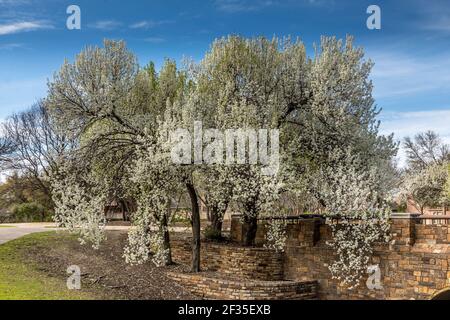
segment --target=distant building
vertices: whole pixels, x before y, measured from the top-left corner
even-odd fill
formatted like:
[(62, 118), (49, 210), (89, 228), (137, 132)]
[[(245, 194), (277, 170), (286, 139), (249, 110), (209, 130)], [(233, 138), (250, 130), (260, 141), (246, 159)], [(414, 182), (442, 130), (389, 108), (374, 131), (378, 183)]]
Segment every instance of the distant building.
[(113, 199), (115, 200), (110, 201), (108, 205), (106, 205), (104, 210), (105, 216), (107, 221), (130, 221), (130, 216), (133, 211), (135, 207), (133, 201), (125, 200), (119, 200)]
[(409, 213), (413, 213), (422, 214), (426, 216), (441, 216), (450, 215), (450, 208), (446, 207), (435, 207), (437, 208), (424, 207), (421, 211), (421, 208), (413, 199), (409, 198), (407, 202), (407, 210), (405, 210)]

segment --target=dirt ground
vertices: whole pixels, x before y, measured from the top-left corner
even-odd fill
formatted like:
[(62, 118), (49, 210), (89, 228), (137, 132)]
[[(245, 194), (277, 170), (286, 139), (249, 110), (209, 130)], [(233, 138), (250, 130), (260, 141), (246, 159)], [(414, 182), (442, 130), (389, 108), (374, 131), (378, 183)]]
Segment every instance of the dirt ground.
[(126, 231), (108, 231), (107, 235), (108, 239), (102, 245), (99, 250), (94, 250), (88, 245), (81, 246), (76, 238), (65, 233), (60, 233), (47, 243), (39, 243), (24, 250), (24, 258), (35, 265), (38, 269), (54, 277), (58, 277), (65, 281), (69, 275), (65, 272), (69, 266), (76, 265), (80, 267), (82, 275), (82, 289), (93, 293), (101, 299), (151, 300), (191, 300), (196, 298), (182, 287), (166, 277), (165, 272), (170, 271), (186, 271), (187, 266), (177, 265), (161, 268), (157, 268), (150, 262), (140, 266), (131, 266), (125, 263), (123, 256), (123, 249), (126, 239)]

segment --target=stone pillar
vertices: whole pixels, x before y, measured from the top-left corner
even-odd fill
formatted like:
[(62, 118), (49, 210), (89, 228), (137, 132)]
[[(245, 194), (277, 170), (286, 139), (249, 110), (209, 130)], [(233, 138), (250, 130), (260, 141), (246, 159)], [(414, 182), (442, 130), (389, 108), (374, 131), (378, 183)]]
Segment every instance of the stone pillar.
[[(233, 242), (242, 243), (244, 238), (244, 225), (241, 220), (242, 215), (232, 215), (231, 220), (230, 237)], [(264, 244), (266, 240), (265, 241), (265, 237), (267, 230), (267, 220), (262, 220), (258, 219), (257, 226), (257, 230), (255, 238), (255, 245), (260, 246)]]
[(324, 224), (324, 220), (320, 218), (310, 218), (308, 219), (300, 219), (289, 222), (287, 226), (288, 236), (288, 244), (292, 246), (308, 247), (312, 247), (316, 245), (320, 240), (320, 227)]
[(393, 213), (391, 216), (391, 223), (392, 221), (391, 231), (393, 239), (393, 245), (408, 245), (412, 246), (415, 242), (415, 230), (416, 218), (421, 214), (403, 213)]
[(242, 242), (243, 226), (241, 220), (241, 215), (232, 215), (231, 218), (230, 237), (233, 242)]

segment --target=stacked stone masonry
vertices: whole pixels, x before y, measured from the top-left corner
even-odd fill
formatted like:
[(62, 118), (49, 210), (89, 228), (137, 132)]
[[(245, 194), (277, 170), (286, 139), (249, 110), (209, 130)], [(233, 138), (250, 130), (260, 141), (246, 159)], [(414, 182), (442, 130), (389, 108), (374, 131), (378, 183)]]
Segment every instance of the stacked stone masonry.
[[(168, 276), (179, 283), (199, 297), (207, 299), (216, 299), (231, 300), (235, 299), (246, 300), (294, 300), (315, 299), (317, 295), (317, 281), (284, 281), (284, 258), (282, 253), (263, 248), (245, 248), (234, 245), (202, 243), (201, 256), (202, 268), (204, 272), (196, 274), (169, 273)], [(172, 241), (172, 254), (175, 261), (187, 264), (191, 261), (191, 247), (188, 241)]]
[[(202, 243), (201, 252), (201, 262), (203, 270), (214, 271), (227, 275), (229, 275), (243, 279), (249, 279), (267, 281), (278, 281), (283, 280), (283, 254), (279, 253), (263, 248), (247, 248), (235, 246), (206, 243)], [(172, 253), (176, 260), (186, 264), (190, 264), (192, 253), (190, 243), (185, 241), (172, 241)]]
[[(377, 246), (371, 263), (380, 267), (383, 290), (369, 290), (365, 284), (366, 278), (360, 287), (354, 290), (349, 290), (340, 286), (336, 281), (332, 280), (328, 268), (335, 257), (333, 251), (326, 245), (326, 241), (331, 238), (331, 230), (320, 218), (290, 220), (287, 227), (288, 237), (287, 246), (284, 256), (284, 278), (294, 281), (318, 281), (319, 285), (318, 292), (318, 299), (431, 299), (439, 293), (450, 289), (450, 225), (424, 225), (414, 216), (406, 215), (393, 217), (391, 224), (392, 241), (388, 244)], [(232, 239), (238, 241), (241, 236), (241, 228), (239, 220), (235, 218), (232, 223)], [(258, 226), (257, 243), (262, 244), (264, 240), (265, 221)]]
[(168, 276), (190, 290), (195, 295), (202, 298), (221, 300), (296, 300), (315, 299), (317, 295), (317, 281), (308, 282), (274, 281), (233, 280), (206, 274), (191, 274), (169, 273)]

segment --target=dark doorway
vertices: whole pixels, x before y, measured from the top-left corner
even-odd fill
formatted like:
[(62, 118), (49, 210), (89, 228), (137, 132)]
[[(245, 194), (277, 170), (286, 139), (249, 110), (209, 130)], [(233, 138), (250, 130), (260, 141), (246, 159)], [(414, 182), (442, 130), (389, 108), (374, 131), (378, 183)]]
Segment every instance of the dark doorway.
[(450, 289), (445, 291), (444, 291), (436, 295), (432, 300), (450, 300)]

